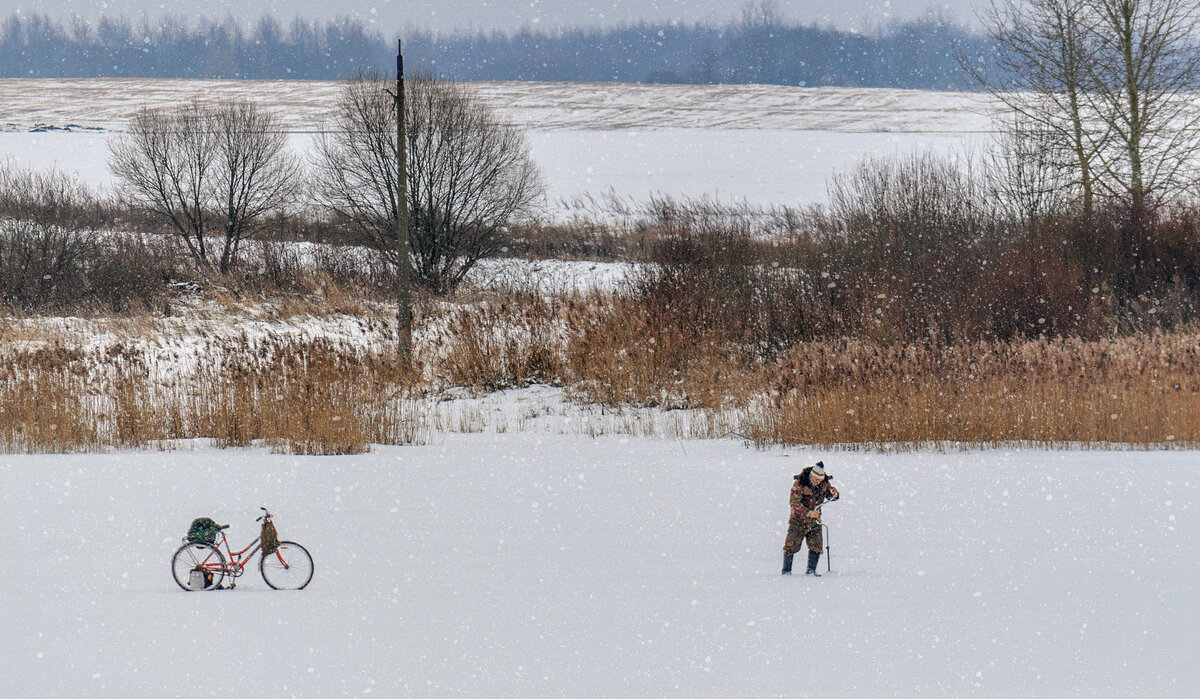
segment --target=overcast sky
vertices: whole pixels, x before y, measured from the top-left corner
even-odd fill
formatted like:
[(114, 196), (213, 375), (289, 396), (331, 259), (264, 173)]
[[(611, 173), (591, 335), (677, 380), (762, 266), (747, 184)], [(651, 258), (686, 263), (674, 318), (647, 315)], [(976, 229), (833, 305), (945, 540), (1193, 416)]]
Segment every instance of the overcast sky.
[[(339, 15), (355, 16), (370, 23), (386, 35), (407, 27), (440, 29), (510, 29), (525, 26), (550, 30), (566, 26), (604, 26), (640, 20), (723, 23), (741, 13), (742, 0), (339, 0), (205, 0), (199, 3), (191, 0), (0, 0), (0, 14), (43, 12), (62, 18), (74, 13), (92, 19), (103, 13), (154, 16), (166, 13), (193, 16), (199, 6), (207, 16), (220, 18), (229, 13), (246, 22), (268, 12), (286, 20), (297, 14), (308, 18), (323, 19)], [(987, 0), (959, 0), (953, 3), (940, 0), (776, 0), (775, 4), (785, 18), (806, 23), (813, 21), (851, 29), (864, 29), (938, 10), (963, 22), (973, 19), (973, 9)]]

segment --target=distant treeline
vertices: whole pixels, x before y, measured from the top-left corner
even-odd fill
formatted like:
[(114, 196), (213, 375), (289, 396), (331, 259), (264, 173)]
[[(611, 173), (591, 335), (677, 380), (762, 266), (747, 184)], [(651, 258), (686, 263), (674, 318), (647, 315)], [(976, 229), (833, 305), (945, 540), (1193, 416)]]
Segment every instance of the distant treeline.
[[(723, 26), (642, 23), (611, 28), (575, 29), (552, 33), (532, 31), (442, 34), (424, 31), (404, 33), (406, 66), (461, 80), (597, 81), (695, 83), (757, 83), (808, 86), (883, 87), (923, 89), (970, 89), (976, 86), (958, 65), (956, 52), (984, 62), (993, 54), (989, 40), (967, 29), (935, 19), (898, 24), (870, 35), (788, 23), (773, 17), (746, 17)], [(394, 67), (395, 41), (351, 18), (315, 23), (297, 17), (286, 26), (268, 15), (249, 28), (232, 19), (191, 21), (169, 16), (154, 24), (107, 17), (91, 23), (77, 18), (63, 24), (45, 15), (12, 14), (0, 24), (0, 77), (119, 77), (293, 79), (339, 79), (371, 67), (389, 73)]]

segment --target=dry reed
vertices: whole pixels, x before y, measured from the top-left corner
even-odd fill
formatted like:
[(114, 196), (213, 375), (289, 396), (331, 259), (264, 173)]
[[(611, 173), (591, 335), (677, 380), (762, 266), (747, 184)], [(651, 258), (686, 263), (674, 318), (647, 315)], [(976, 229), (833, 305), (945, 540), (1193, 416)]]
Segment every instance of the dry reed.
[(565, 387), (573, 400), (613, 408), (692, 409), (705, 416), (687, 429), (690, 436), (720, 437), (735, 428), (762, 443), (841, 445), (908, 448), (932, 444), (989, 445), (1200, 446), (1200, 347), (1194, 327), (1175, 333), (1144, 333), (1114, 340), (1088, 341), (1076, 339), (982, 342), (949, 346), (933, 344), (886, 345), (866, 340), (801, 343), (772, 361), (756, 357), (714, 332), (694, 332), (664, 324), (660, 315), (608, 300), (581, 296), (552, 300), (522, 296), (424, 308), (417, 346), (420, 369), (402, 373), (386, 346), (375, 349), (329, 340), (208, 338), (192, 349), (155, 354), (152, 327), (139, 327), (137, 344), (98, 350), (16, 341), (17, 331), (0, 351), (0, 451), (67, 452), (168, 445), (174, 440), (207, 439), (220, 446), (263, 444), (284, 452), (332, 454), (361, 452), (372, 445), (422, 442), (431, 428), (476, 429), (481, 421), (463, 415), (460, 427), (440, 419), (436, 427), (418, 401), (456, 386), (483, 392), (541, 382)]
[(0, 450), (27, 452), (66, 452), (158, 446), (173, 440), (208, 439), (219, 446), (244, 446), (259, 442), (279, 451), (304, 454), (341, 454), (365, 452), (371, 444), (413, 443), (422, 440), (423, 426), (407, 395), (412, 384), (410, 372), (401, 371), (390, 357), (324, 341), (282, 341), (237, 347), (210, 342), (196, 353), (193, 367), (159, 374), (146, 355), (120, 347), (98, 354), (56, 348), (8, 351), (0, 364)]
[(754, 438), (771, 443), (907, 447), (938, 443), (992, 446), (1019, 444), (1054, 446), (1200, 446), (1200, 346), (1194, 333), (1141, 335), (1111, 341), (1047, 340), (972, 345), (941, 350), (918, 347), (884, 348), (866, 343), (815, 344), (798, 348), (781, 366), (766, 392), (771, 398), (746, 429)]

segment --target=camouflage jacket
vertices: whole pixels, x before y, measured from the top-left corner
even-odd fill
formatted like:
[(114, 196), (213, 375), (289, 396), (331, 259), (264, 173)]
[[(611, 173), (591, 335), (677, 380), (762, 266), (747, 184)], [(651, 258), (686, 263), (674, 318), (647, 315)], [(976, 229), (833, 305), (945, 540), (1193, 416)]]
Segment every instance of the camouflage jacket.
[(811, 467), (805, 469), (799, 474), (795, 475), (790, 498), (792, 516), (806, 517), (813, 510), (818, 508), (824, 502), (833, 498), (830, 488), (831, 476), (827, 476), (818, 486), (812, 486), (810, 478)]

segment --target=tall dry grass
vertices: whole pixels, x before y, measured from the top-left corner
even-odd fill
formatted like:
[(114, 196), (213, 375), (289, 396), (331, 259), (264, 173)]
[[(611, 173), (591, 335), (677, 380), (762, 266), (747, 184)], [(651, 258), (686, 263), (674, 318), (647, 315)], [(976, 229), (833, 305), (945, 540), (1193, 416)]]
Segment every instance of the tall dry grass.
[(798, 347), (778, 368), (765, 393), (769, 398), (746, 428), (750, 435), (768, 443), (809, 444), (856, 444), (909, 447), (937, 443), (995, 446), (1002, 444), (1180, 446), (1200, 446), (1200, 342), (1194, 332), (1169, 335), (1154, 333), (1107, 341), (1055, 340), (976, 344), (941, 350), (925, 346), (883, 347), (858, 341)]
[(54, 347), (6, 352), (0, 365), (0, 450), (26, 452), (67, 452), (163, 446), (174, 440), (209, 439), (219, 446), (243, 446), (260, 443), (283, 452), (305, 454), (343, 454), (365, 452), (371, 444), (415, 443), (423, 439), (424, 426), (408, 395), (413, 383), (410, 372), (400, 370), (386, 353), (364, 352), (326, 341), (283, 341), (254, 346), (211, 341), (199, 347), (193, 357), (172, 357), (173, 371), (158, 372), (154, 359), (143, 352), (120, 347), (100, 353)]
[(471, 304), (441, 309), (440, 317), (431, 322), (437, 328), (424, 334), (422, 340), (433, 374), (440, 384), (489, 391), (525, 386), (532, 383), (561, 384), (565, 381), (563, 347), (571, 311), (579, 302), (569, 299), (549, 299), (536, 294), (516, 294), (501, 298), (490, 297)]
[[(705, 324), (671, 324), (661, 309), (638, 305), (636, 298), (580, 298), (553, 306), (508, 307), (507, 316), (493, 308), (448, 333), (448, 385), (472, 385), (482, 390), (541, 381), (565, 385), (574, 400), (611, 407), (634, 406), (726, 413), (744, 411), (751, 416), (739, 431), (767, 444), (863, 444), (886, 448), (910, 448), (934, 443), (979, 446), (1003, 444), (1177, 446), (1200, 446), (1200, 333), (1194, 324), (1172, 333), (1152, 331), (1111, 339), (1051, 338), (982, 341), (951, 345), (930, 342), (899, 344), (864, 339), (798, 343), (784, 353), (765, 356)], [(509, 339), (478, 352), (487, 321), (503, 327)], [(525, 344), (512, 339), (514, 327), (524, 327)], [(561, 336), (545, 330), (558, 326)], [(528, 357), (549, 358), (534, 364)]]
[(752, 417), (738, 430), (765, 444), (858, 444), (908, 448), (934, 443), (960, 443), (971, 446), (1010, 444), (1063, 445), (1200, 445), (1200, 342), (1195, 326), (1177, 333), (1151, 332), (1108, 340), (1046, 339), (979, 342), (946, 347), (935, 343), (885, 344), (866, 339), (800, 343), (778, 359), (765, 361), (710, 332), (687, 332), (677, 327), (655, 328), (634, 306), (622, 302), (619, 315), (605, 315), (573, 334), (567, 351), (572, 394), (578, 400), (612, 406), (630, 405), (711, 410), (746, 409)]
[(688, 435), (721, 437), (735, 430), (765, 444), (861, 445), (887, 449), (942, 445), (1199, 446), (1200, 442), (1200, 342), (1195, 326), (1176, 333), (1142, 333), (1114, 340), (1046, 339), (954, 345), (883, 344), (866, 339), (803, 343), (767, 361), (710, 331), (698, 333), (657, 326), (655, 312), (640, 313), (629, 302), (580, 297), (567, 302), (505, 300), (465, 305), (424, 320), (445, 330), (419, 335), (420, 373), (399, 371), (387, 346), (371, 352), (346, 343), (276, 338), (262, 341), (207, 339), (196, 350), (162, 358), (144, 347), (118, 346), (102, 351), (54, 346), (24, 350), (18, 342), (0, 352), (0, 451), (61, 452), (169, 446), (176, 440), (206, 439), (219, 446), (265, 445), (279, 451), (309, 454), (357, 453), (375, 444), (421, 443), (434, 428), (471, 429), (428, 416), (424, 401), (448, 388), (465, 387), (483, 392), (541, 382), (564, 386), (570, 399), (619, 412), (629, 406), (695, 412)]

